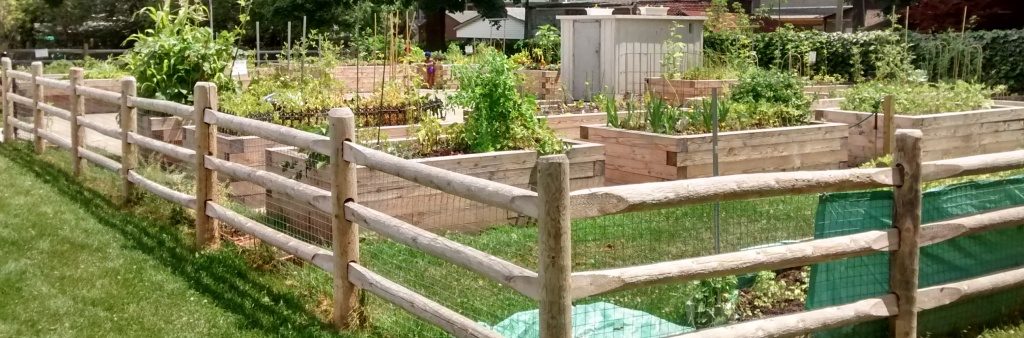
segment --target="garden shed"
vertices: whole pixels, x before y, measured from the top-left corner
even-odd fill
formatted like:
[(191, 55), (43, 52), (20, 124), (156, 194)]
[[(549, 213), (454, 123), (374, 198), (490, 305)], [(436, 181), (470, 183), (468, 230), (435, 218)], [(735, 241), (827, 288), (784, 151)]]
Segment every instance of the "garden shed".
[(707, 17), (697, 16), (574, 15), (557, 17), (561, 23), (562, 42), (561, 46), (562, 64), (562, 75), (563, 85), (574, 100), (589, 100), (596, 93), (609, 92), (619, 96), (642, 93), (645, 77), (659, 76), (665, 51), (665, 41), (669, 39), (673, 31), (680, 36), (686, 50), (685, 65), (695, 66), (700, 64), (703, 47), (703, 24)]

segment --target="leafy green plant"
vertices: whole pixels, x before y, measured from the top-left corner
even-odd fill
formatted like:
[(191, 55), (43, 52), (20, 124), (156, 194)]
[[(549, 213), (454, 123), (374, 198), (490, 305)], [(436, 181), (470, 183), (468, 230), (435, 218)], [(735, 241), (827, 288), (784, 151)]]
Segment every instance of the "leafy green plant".
[(652, 98), (646, 101), (646, 109), (645, 114), (647, 118), (647, 125), (649, 130), (656, 133), (668, 134), (677, 132), (676, 127), (681, 117), (683, 117), (677, 109), (669, 105), (663, 100), (659, 98)]
[(179, 0), (177, 9), (172, 8), (171, 0), (165, 0), (160, 7), (146, 7), (140, 12), (153, 22), (154, 26), (142, 32), (131, 35), (125, 42), (134, 42), (133, 48), (123, 56), (128, 70), (138, 80), (138, 91), (141, 96), (168, 100), (183, 103), (190, 103), (192, 99), (192, 89), (195, 83), (201, 81), (209, 81), (215, 83), (221, 91), (234, 90), (236, 84), (225, 70), (234, 58), (233, 48), (238, 32), (222, 32), (215, 37), (213, 33), (205, 24), (207, 13), (206, 7), (190, 0)]
[[(893, 30), (850, 33), (828, 33), (810, 30), (798, 30), (789, 26), (783, 26), (774, 32), (753, 34), (751, 44), (758, 66), (765, 68), (785, 69), (803, 76), (811, 77), (820, 74), (842, 77), (844, 82), (860, 82), (868, 79), (881, 78), (888, 79), (906, 77), (912, 69), (911, 62), (913, 57), (901, 31)], [(714, 37), (706, 40), (705, 49), (713, 53), (727, 51), (735, 44), (735, 39)]]
[(797, 304), (801, 308), (805, 301), (808, 284), (809, 266), (797, 271), (788, 271), (789, 274), (798, 274), (798, 278), (792, 280), (780, 279), (784, 274), (779, 275), (771, 271), (762, 271), (757, 273), (751, 287), (742, 293), (743, 297), (738, 306), (738, 313), (743, 318), (757, 318), (769, 315), (775, 315), (790, 309), (785, 308)]
[(602, 94), (597, 94), (594, 98), (594, 102), (597, 103), (597, 106), (604, 110), (606, 114), (606, 125), (611, 127), (618, 128), (620, 127), (620, 120), (618, 110), (618, 105), (616, 101), (613, 97), (609, 97)]
[(917, 115), (964, 111), (988, 108), (993, 104), (991, 96), (1005, 90), (1004, 86), (991, 87), (981, 84), (972, 84), (962, 81), (939, 83), (934, 84), (921, 82), (884, 82), (875, 81), (855, 85), (844, 93), (845, 99), (839, 106), (845, 110), (872, 112), (878, 112), (879, 102), (887, 95), (894, 95), (894, 109), (896, 114)]
[[(538, 29), (534, 36), (530, 38), (517, 43), (516, 47), (522, 49), (521, 56), (519, 56), (519, 63), (531, 69), (544, 69), (557, 68), (560, 61), (560, 50), (561, 46), (560, 33), (556, 27), (549, 25), (541, 25)], [(523, 62), (524, 57), (529, 62)]]
[(685, 309), (684, 323), (695, 328), (702, 328), (724, 324), (734, 319), (736, 315), (736, 306), (738, 299), (738, 279), (734, 276), (687, 282), (683, 287), (682, 293)]
[(523, 96), (516, 90), (522, 85), (522, 80), (516, 72), (517, 66), (499, 51), (483, 50), (477, 56), (476, 64), (469, 64), (454, 68), (454, 76), (459, 84), (459, 90), (450, 97), (450, 102), (464, 107), (471, 112), (465, 117), (464, 136), (470, 151), (477, 153), (506, 150), (533, 149), (542, 154), (552, 154), (564, 151), (565, 145), (546, 124), (537, 120), (533, 114), (537, 109), (535, 100)]

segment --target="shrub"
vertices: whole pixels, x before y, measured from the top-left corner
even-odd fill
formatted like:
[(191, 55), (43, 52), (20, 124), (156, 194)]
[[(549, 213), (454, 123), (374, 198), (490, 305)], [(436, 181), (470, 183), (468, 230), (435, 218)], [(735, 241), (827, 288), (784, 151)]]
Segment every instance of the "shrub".
[[(841, 76), (845, 81), (858, 82), (866, 79), (900, 77), (912, 70), (911, 63), (912, 55), (901, 34), (894, 30), (851, 33), (828, 33), (817, 31), (799, 31), (789, 27), (783, 27), (774, 32), (754, 34), (750, 43), (758, 65), (765, 68), (786, 69), (808, 77), (819, 75)], [(747, 48), (741, 36), (725, 34), (710, 34), (705, 43), (706, 53), (724, 54), (735, 53), (737, 49)], [(813, 51), (815, 55), (813, 62), (809, 55)]]
[(871, 112), (879, 112), (880, 102), (887, 95), (894, 95), (894, 110), (896, 114), (917, 115), (963, 111), (987, 108), (991, 107), (993, 103), (990, 97), (996, 93), (1003, 91), (1006, 87), (989, 87), (983, 84), (972, 84), (961, 81), (940, 83), (936, 84), (921, 82), (875, 82), (857, 84), (845, 92), (845, 100), (840, 104), (840, 108), (844, 110)]
[(470, 151), (477, 153), (507, 150), (533, 149), (542, 154), (552, 154), (564, 151), (564, 144), (546, 124), (537, 120), (533, 113), (537, 110), (535, 99), (523, 97), (517, 90), (523, 81), (516, 72), (517, 66), (501, 53), (493, 50), (481, 50), (476, 57), (476, 64), (469, 64), (454, 68), (454, 76), (459, 84), (459, 90), (450, 97), (451, 103), (457, 104), (472, 112), (465, 117), (464, 136)]
[(222, 32), (216, 37), (205, 24), (207, 10), (205, 6), (188, 0), (180, 0), (178, 9), (172, 9), (170, 0), (166, 0), (161, 7), (146, 7), (140, 12), (154, 22), (154, 27), (130, 36), (125, 42), (135, 42), (134, 47), (123, 56), (129, 72), (137, 79), (139, 95), (183, 103), (190, 103), (192, 99), (192, 89), (196, 82), (207, 81), (215, 83), (221, 91), (229, 91), (235, 89), (235, 82), (225, 71), (234, 58), (233, 45), (236, 39), (236, 32)]

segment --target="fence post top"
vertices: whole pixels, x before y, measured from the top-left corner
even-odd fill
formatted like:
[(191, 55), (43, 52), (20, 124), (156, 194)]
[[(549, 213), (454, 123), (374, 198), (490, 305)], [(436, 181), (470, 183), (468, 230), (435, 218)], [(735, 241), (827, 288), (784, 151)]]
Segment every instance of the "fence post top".
[(194, 87), (195, 90), (199, 90), (201, 88), (212, 90), (216, 90), (217, 86), (214, 83), (210, 82), (197, 82)]
[(118, 81), (121, 83), (135, 83), (136, 81), (136, 79), (132, 76), (124, 76)]
[(8, 70), (11, 69), (12, 62), (10, 58), (8, 57), (2, 57), (4, 58), (0, 58), (0, 66), (1, 64), (4, 70)]
[(76, 74), (81, 74), (84, 72), (84, 68), (80, 67), (73, 67), (71, 68), (70, 69), (69, 74), (73, 76)]
[(895, 133), (897, 137), (903, 137), (918, 138), (918, 139), (923, 137), (921, 130), (917, 129), (897, 129)]
[(339, 118), (350, 117), (350, 116), (354, 117), (354, 113), (350, 108), (346, 107), (342, 107), (338, 108), (334, 108), (328, 111), (328, 116), (332, 118)]
[(552, 155), (547, 155), (539, 157), (538, 163), (569, 163), (569, 160), (566, 154), (554, 154)]

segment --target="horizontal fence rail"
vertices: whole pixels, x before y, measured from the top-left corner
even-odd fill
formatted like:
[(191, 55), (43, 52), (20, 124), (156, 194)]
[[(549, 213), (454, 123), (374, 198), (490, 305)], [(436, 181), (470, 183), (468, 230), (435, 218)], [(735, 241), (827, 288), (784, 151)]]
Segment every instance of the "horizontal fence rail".
[(121, 99), (122, 95), (118, 93), (90, 87), (79, 85), (75, 90), (77, 94), (106, 103), (115, 104), (119, 105), (121, 103)]
[(357, 286), (396, 305), (428, 322), (438, 326), (456, 337), (473, 337), (502, 338), (502, 335), (480, 326), (476, 322), (406, 288), (383, 277), (355, 263), (350, 263), (349, 268), (349, 275), (353, 283)]
[(329, 137), (323, 136), (268, 122), (260, 121), (223, 113), (208, 109), (204, 115), (204, 122), (210, 124), (273, 141), (279, 143), (313, 151), (322, 154), (330, 154), (333, 149)]
[(178, 146), (141, 135), (133, 132), (128, 132), (127, 137), (130, 143), (138, 145), (146, 149), (151, 150), (174, 159), (181, 161), (187, 164), (195, 161), (195, 150), (190, 149)]
[(169, 101), (136, 97), (131, 97), (128, 104), (134, 107), (140, 109), (164, 113), (190, 120), (194, 117), (194, 108), (191, 106)]
[(456, 265), (478, 273), (494, 281), (512, 288), (525, 295), (534, 299), (538, 299), (539, 295), (537, 280), (537, 273), (468, 246), (456, 242), (409, 224), (380, 212), (352, 202), (346, 204), (346, 216), (352, 221), (396, 242), (412, 247)]
[(71, 91), (71, 85), (69, 81), (64, 80), (60, 80), (43, 77), (35, 77), (36, 84), (46, 86), (44, 87), (66, 91)]
[(758, 198), (812, 193), (849, 191), (893, 186), (894, 182), (891, 167), (877, 169), (859, 169), (763, 173), (732, 175), (689, 180), (683, 180), (604, 187), (574, 191), (571, 196), (571, 200), (574, 218), (584, 218), (635, 211), (657, 209), (710, 202)]
[(255, 237), (268, 244), (313, 264), (318, 267), (328, 272), (334, 271), (333, 254), (329, 251), (312, 244), (307, 243), (264, 225), (218, 204), (207, 202), (207, 215), (226, 223), (235, 229)]
[(768, 270), (782, 269), (894, 250), (898, 247), (897, 232), (893, 229), (888, 230), (870, 231), (855, 234), (766, 248), (728, 253), (614, 269), (572, 273), (573, 298), (578, 299), (615, 291), (668, 283), (675, 283)]
[(277, 193), (282, 193), (289, 197), (302, 202), (321, 211), (328, 213), (333, 213), (331, 192), (316, 187), (292, 180), (283, 176), (217, 158), (207, 155), (205, 160), (206, 168), (225, 174), (233, 178), (254, 183)]
[(103, 126), (96, 122), (85, 118), (79, 117), (76, 122), (80, 125), (91, 130), (95, 131), (100, 134), (112, 138), (121, 138), (121, 132), (119, 129)]
[(442, 169), (417, 162), (408, 160), (350, 142), (344, 142), (344, 155), (346, 160), (379, 171), (457, 196), (509, 210), (532, 217), (538, 217), (537, 193), (532, 191)]

